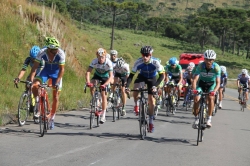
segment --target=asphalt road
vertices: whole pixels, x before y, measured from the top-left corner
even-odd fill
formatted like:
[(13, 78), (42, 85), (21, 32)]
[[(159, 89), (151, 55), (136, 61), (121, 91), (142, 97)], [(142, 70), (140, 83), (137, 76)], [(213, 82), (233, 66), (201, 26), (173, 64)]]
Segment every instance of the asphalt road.
[(180, 106), (176, 114), (166, 118), (165, 110), (161, 109), (155, 122), (155, 133), (148, 133), (145, 140), (140, 140), (139, 133), (139, 124), (136, 116), (132, 113), (133, 103), (131, 99), (126, 106), (127, 111), (127, 115), (123, 118), (116, 122), (112, 122), (112, 114), (111, 109), (107, 114), (107, 120), (104, 124), (97, 128), (89, 129), (89, 114), (87, 110), (83, 110), (71, 111), (57, 114), (55, 121), (55, 129), (47, 132), (44, 137), (39, 137), (39, 126), (29, 121), (25, 126), (20, 127), (16, 124), (10, 124), (6, 126), (0, 127), (0, 166), (29, 166), (34, 165), (38, 166), (42, 165), (51, 166), (92, 166), (96, 165), (105, 166), (159, 166), (163, 165), (174, 166), (250, 166), (250, 123), (249, 118), (250, 116), (249, 105), (245, 112), (240, 111), (240, 107), (238, 103), (236, 91), (228, 88), (223, 103), (223, 108), (212, 119), (212, 129), (206, 129), (203, 142), (196, 146), (197, 130), (192, 129), (193, 117), (190, 110), (186, 111)]

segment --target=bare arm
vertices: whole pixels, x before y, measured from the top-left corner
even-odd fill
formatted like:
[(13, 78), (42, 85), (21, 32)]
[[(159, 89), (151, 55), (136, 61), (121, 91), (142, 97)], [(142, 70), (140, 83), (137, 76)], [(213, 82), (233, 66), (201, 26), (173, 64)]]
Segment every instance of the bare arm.
[(199, 78), (199, 75), (196, 75), (193, 80), (192, 89), (196, 89), (196, 85)]
[(30, 80), (32, 83), (36, 74), (36, 71), (40, 64), (38, 63), (40, 62), (35, 61), (31, 70), (30, 75)]
[(89, 67), (85, 75), (86, 81), (88, 84), (90, 81), (90, 73), (92, 72), (92, 68), (90, 67)]
[(59, 65), (59, 72), (58, 77), (56, 81), (56, 84), (59, 84), (61, 79), (64, 74), (64, 65)]
[(217, 92), (220, 86), (220, 77), (216, 77), (216, 86), (214, 90), (216, 92)]

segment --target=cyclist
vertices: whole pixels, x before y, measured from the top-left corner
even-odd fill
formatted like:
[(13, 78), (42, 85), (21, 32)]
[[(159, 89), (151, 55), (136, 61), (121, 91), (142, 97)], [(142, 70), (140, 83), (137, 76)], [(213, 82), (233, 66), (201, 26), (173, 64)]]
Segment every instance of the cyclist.
[[(247, 69), (242, 69), (242, 70), (241, 74), (238, 75), (237, 84), (239, 94), (238, 99), (241, 100), (240, 96), (242, 88), (240, 87), (242, 86), (246, 88), (248, 88), (250, 84), (250, 75), (249, 77)], [(246, 103), (248, 100), (248, 89), (245, 94), (246, 98)]]
[[(126, 109), (125, 111), (124, 107), (126, 104), (126, 100), (127, 96), (125, 90), (125, 85), (130, 72), (129, 65), (130, 64), (127, 64), (123, 58), (118, 58), (116, 62), (116, 64), (113, 69), (115, 73), (114, 76), (114, 84), (119, 83), (120, 79), (122, 83), (122, 89), (121, 87), (122, 93), (122, 98), (123, 106), (121, 115), (124, 116), (126, 115)], [(111, 92), (109, 97), (113, 98), (113, 94), (115, 89), (115, 85), (113, 85), (111, 89)]]
[[(221, 73), (220, 68), (218, 64), (214, 62), (216, 58), (216, 53), (212, 50), (206, 50), (204, 53), (204, 62), (203, 62), (198, 65), (194, 74), (195, 74), (193, 82), (192, 87), (193, 90), (209, 92), (210, 94), (208, 97), (208, 115), (209, 115), (207, 119), (207, 126), (209, 129), (212, 125), (211, 123), (212, 113), (214, 109), (214, 96), (218, 90), (220, 86), (220, 79)], [(194, 102), (193, 113), (195, 117), (195, 120), (192, 126), (195, 129), (197, 129), (199, 122), (198, 113), (200, 96), (195, 96)]]
[[(103, 90), (101, 92), (102, 100), (102, 110), (99, 111), (102, 112), (103, 110), (103, 114), (101, 118), (100, 123), (102, 124), (106, 121), (105, 114), (106, 114), (107, 102), (106, 89), (109, 84), (113, 78), (113, 70), (112, 63), (106, 56), (107, 53), (105, 49), (101, 48), (99, 48), (96, 52), (97, 58), (93, 59), (87, 70), (86, 75), (86, 80), (87, 86), (91, 87), (90, 88), (91, 94), (93, 96), (95, 90), (94, 87), (91, 86), (94, 84), (100, 83), (98, 82), (101, 81), (101, 86), (99, 87)], [(94, 76), (93, 76), (90, 81), (90, 73), (91, 73), (94, 68), (95, 70)]]
[[(59, 104), (59, 95), (62, 88), (62, 78), (64, 74), (65, 56), (64, 50), (60, 49), (60, 44), (58, 40), (56, 38), (52, 37), (46, 37), (45, 42), (46, 47), (41, 50), (37, 56), (31, 71), (30, 78), (33, 83), (32, 90), (33, 93), (36, 98), (38, 95), (39, 85), (46, 82), (49, 78), (52, 80), (53, 94), (53, 99), (52, 108), (48, 117), (49, 119), (49, 127), (51, 130), (54, 129), (54, 124), (55, 114)], [(45, 65), (42, 71), (35, 77), (36, 71), (38, 69), (40, 61), (44, 61)]]
[[(135, 81), (134, 82), (134, 89), (140, 88), (146, 84), (147, 86), (148, 91), (149, 117), (149, 132), (153, 132), (154, 130), (154, 126), (153, 122), (154, 114), (155, 101), (153, 97), (153, 92), (156, 92), (156, 87), (160, 84), (164, 77), (163, 72), (162, 70), (161, 72), (160, 62), (152, 57), (152, 54), (153, 50), (151, 46), (146, 46), (142, 47), (140, 52), (143, 56), (140, 58), (135, 62), (131, 72), (127, 80), (127, 84), (126, 87), (128, 92), (129, 90), (129, 86), (136, 72), (139, 71), (139, 73)], [(134, 92), (133, 95), (135, 104), (134, 109), (135, 115), (138, 116), (139, 111), (139, 107), (137, 102), (138, 100), (138, 92)], [(156, 74), (159, 73), (159, 76), (157, 80), (156, 78)]]
[[(17, 84), (24, 75), (28, 66), (32, 67), (34, 63), (34, 61), (38, 54), (40, 50), (40, 47), (35, 45), (30, 49), (30, 53), (29, 54), (30, 56), (26, 58), (23, 64), (22, 68), (19, 73), (17, 77), (14, 79), (14, 83)], [(40, 63), (38, 68), (36, 72), (36, 75), (41, 72), (42, 69), (44, 65), (43, 61), (40, 62), (42, 63)], [(30, 107), (30, 112), (32, 112), (34, 108), (35, 104), (35, 99), (32, 94), (32, 101)], [(26, 80), (30, 80), (30, 75), (28, 75), (28, 78), (27, 76)]]
[(221, 110), (222, 106), (222, 98), (223, 94), (222, 94), (225, 89), (225, 88), (227, 84), (227, 76), (226, 67), (224, 66), (220, 66), (221, 70), (220, 86), (219, 91), (219, 107)]
[(186, 84), (185, 85), (186, 89), (185, 87), (186, 90), (184, 92), (184, 98), (183, 107), (187, 106), (186, 105), (185, 100), (187, 93), (187, 89), (190, 84), (191, 86), (193, 81), (192, 76), (192, 72), (195, 66), (196, 65), (192, 62), (191, 61), (183, 74), (183, 79), (184, 79)]
[[(168, 82), (169, 80), (169, 75), (172, 75), (171, 80), (173, 80), (176, 85), (177, 83), (178, 89), (178, 95), (177, 106), (178, 104), (180, 99), (182, 86), (183, 76), (182, 71), (182, 67), (178, 64), (179, 62), (176, 57), (172, 57), (171, 59), (170, 57), (169, 64), (171, 65), (167, 66), (166, 67), (166, 75), (165, 82)], [(168, 95), (169, 97), (170, 90), (168, 87), (167, 90)]]

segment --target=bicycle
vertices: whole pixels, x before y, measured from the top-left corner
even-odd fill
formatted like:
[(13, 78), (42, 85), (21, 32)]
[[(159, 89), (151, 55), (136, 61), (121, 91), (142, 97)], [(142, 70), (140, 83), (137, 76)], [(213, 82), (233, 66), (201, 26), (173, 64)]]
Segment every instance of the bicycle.
[(197, 147), (200, 141), (201, 143), (203, 140), (204, 134), (204, 130), (207, 128), (206, 123), (206, 119), (208, 107), (207, 106), (206, 100), (206, 96), (210, 94), (211, 93), (199, 92), (197, 90), (193, 90), (193, 93), (196, 95), (201, 95), (200, 102), (200, 106), (198, 114), (199, 121), (198, 128), (197, 143)]
[[(35, 104), (32, 108), (32, 100), (34, 100), (32, 96), (31, 86), (32, 82), (28, 81), (20, 81), (18, 82), (25, 83), (27, 88), (26, 89), (22, 94), (19, 101), (18, 108), (18, 120), (19, 126), (23, 126), (26, 122), (28, 118), (28, 117), (32, 112), (33, 114), (33, 119), (35, 123), (38, 123), (37, 119), (34, 118), (35, 112), (36, 114), (36, 109)], [(15, 84), (16, 88), (18, 88), (18, 86), (19, 85)]]
[[(100, 112), (102, 104), (101, 92), (101, 88), (97, 85), (99, 84), (93, 84), (89, 87), (93, 87), (95, 88), (94, 95), (92, 97), (90, 107), (90, 128), (91, 130), (94, 126), (95, 116), (97, 120), (97, 127), (99, 127), (101, 117), (99, 117), (103, 114), (103, 110), (101, 111)], [(86, 93), (87, 84), (85, 84), (84, 89), (84, 93)], [(99, 83), (101, 83), (100, 80)], [(106, 89), (107, 91), (107, 86)]]
[(113, 113), (113, 122), (114, 122), (118, 119), (120, 119), (120, 117), (122, 110), (123, 106), (122, 99), (121, 90), (121, 86), (118, 82), (117, 84), (112, 84), (116, 86), (115, 91), (112, 98), (110, 99), (112, 104), (111, 109), (112, 107)]
[(192, 101), (193, 97), (192, 92), (191, 85), (189, 85), (186, 87), (187, 93), (184, 99), (184, 101), (186, 106), (184, 107), (186, 107), (186, 111), (187, 111), (189, 110), (187, 109), (192, 107)]
[(130, 91), (136, 91), (140, 93), (140, 95), (138, 99), (139, 99), (139, 120), (140, 136), (142, 140), (144, 140), (146, 135), (147, 129), (148, 131), (149, 124), (147, 116), (148, 110), (147, 111), (148, 107), (148, 102), (146, 97), (145, 99), (145, 95), (144, 92), (149, 90), (141, 88), (140, 88), (139, 89), (133, 90)]
[(247, 86), (241, 85), (240, 87), (242, 90), (240, 97), (240, 99), (239, 103), (241, 107), (241, 111), (244, 112), (244, 108), (246, 108), (246, 99), (245, 94), (249, 88), (245, 87)]
[(219, 107), (219, 95), (218, 90), (215, 95), (214, 105), (214, 109), (212, 113), (212, 116), (216, 116), (214, 115), (216, 114)]
[(47, 132), (48, 129), (49, 131), (49, 120), (48, 115), (51, 113), (49, 112), (50, 108), (48, 96), (47, 89), (49, 87), (51, 87), (47, 85), (49, 84), (44, 83), (41, 85), (37, 85), (39, 86), (38, 105), (38, 109), (40, 113), (39, 117), (40, 131), (40, 136), (43, 137), (45, 132)]
[(174, 115), (176, 111), (177, 97), (178, 99), (177, 90), (177, 84), (173, 84), (175, 83), (172, 81), (170, 81), (168, 85), (170, 88), (170, 92), (167, 99), (166, 100), (166, 115), (169, 116), (168, 112), (169, 113), (170, 112)]

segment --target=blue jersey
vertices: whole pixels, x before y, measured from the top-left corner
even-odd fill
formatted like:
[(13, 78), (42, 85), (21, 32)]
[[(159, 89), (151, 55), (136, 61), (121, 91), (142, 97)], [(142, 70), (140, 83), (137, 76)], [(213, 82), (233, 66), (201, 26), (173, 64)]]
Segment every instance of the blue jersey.
[(151, 78), (156, 77), (157, 73), (163, 73), (164, 71), (161, 66), (159, 60), (155, 59), (157, 58), (152, 57), (151, 58), (148, 63), (145, 63), (143, 60), (143, 58), (139, 58), (135, 63), (133, 68), (132, 69), (131, 73), (135, 74), (138, 70), (140, 73), (138, 73), (144, 77), (149, 78)]
[[(31, 57), (27, 57), (24, 62), (22, 67), (23, 68), (21, 69), (26, 71), (26, 70), (29, 65), (32, 69), (33, 65), (33, 62)], [(37, 70), (36, 71), (36, 76), (39, 72), (40, 74), (40, 72), (44, 66), (44, 61), (40, 61), (40, 64)]]
[(59, 66), (61, 65), (65, 65), (65, 54), (63, 50), (60, 49), (59, 48), (57, 53), (52, 61), (50, 60), (49, 59), (47, 53), (48, 49), (46, 48), (42, 49), (38, 54), (38, 56), (37, 56), (35, 61), (40, 62), (43, 60), (44, 60), (45, 64), (44, 69), (43, 67), (43, 72), (46, 72), (48, 74), (56, 74), (56, 76), (59, 72)]

